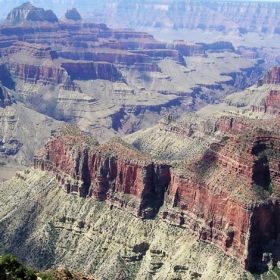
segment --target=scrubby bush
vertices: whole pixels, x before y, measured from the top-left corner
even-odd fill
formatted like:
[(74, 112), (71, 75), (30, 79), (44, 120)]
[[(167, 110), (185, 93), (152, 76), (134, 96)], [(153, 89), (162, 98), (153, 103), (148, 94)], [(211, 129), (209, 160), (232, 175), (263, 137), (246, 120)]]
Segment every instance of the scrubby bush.
[(1, 256), (0, 259), (0, 279), (7, 280), (11, 279), (16, 280), (37, 280), (37, 277), (35, 273), (35, 269), (29, 268), (22, 264), (15, 256), (11, 254), (6, 254), (8, 255)]

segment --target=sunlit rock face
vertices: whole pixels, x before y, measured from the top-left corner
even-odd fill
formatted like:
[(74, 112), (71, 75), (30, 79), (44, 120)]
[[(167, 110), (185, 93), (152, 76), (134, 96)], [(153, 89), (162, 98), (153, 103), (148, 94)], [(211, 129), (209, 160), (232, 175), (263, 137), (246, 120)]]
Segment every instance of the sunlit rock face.
[[(203, 155), (182, 162), (174, 167), (160, 162), (156, 162), (121, 140), (115, 139), (100, 145), (92, 138), (83, 134), (73, 126), (66, 125), (56, 134), (52, 138), (39, 155), (34, 158), (34, 166), (39, 169), (53, 172), (64, 190), (68, 193), (104, 201), (133, 215), (145, 219), (154, 218), (157, 213), (166, 222), (175, 226), (191, 229), (202, 240), (213, 244), (222, 249), (225, 253), (238, 260), (245, 269), (252, 269), (256, 263), (261, 262), (262, 250), (262, 244), (272, 242), (274, 236), (278, 236), (279, 223), (275, 218), (279, 213), (278, 191), (280, 184), (279, 170), (277, 156), (279, 152), (277, 148), (280, 144), (280, 138), (272, 133), (258, 130), (242, 129), (229, 139), (214, 143), (210, 147)], [(220, 124), (220, 129), (224, 131), (224, 125)]]

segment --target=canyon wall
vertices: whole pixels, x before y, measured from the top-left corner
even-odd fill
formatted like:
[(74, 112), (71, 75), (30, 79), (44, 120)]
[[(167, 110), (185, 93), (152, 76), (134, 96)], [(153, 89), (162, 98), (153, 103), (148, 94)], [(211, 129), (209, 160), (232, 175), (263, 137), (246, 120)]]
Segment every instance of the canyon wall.
[[(176, 226), (189, 228), (195, 232), (198, 238), (211, 243), (223, 249), (225, 253), (237, 259), (244, 268), (251, 269), (257, 263), (262, 263), (262, 246), (272, 241), (276, 241), (279, 229), (278, 220), (273, 218), (278, 212), (278, 194), (280, 169), (277, 158), (279, 151), (280, 138), (265, 132), (245, 133), (238, 136), (233, 136), (226, 143), (214, 144), (203, 156), (182, 163), (175, 168), (167, 164), (156, 162), (121, 140), (115, 139), (100, 145), (89, 136), (84, 135), (71, 125), (66, 125), (60, 132), (54, 135), (40, 155), (34, 158), (34, 166), (39, 169), (53, 172), (63, 188), (67, 193), (76, 194), (82, 197), (91, 197), (97, 200), (105, 200), (111, 205), (125, 210), (137, 217), (152, 218), (158, 213), (164, 221)], [(258, 234), (254, 233), (258, 226)], [(269, 197), (273, 194), (274, 198)]]
[(267, 71), (263, 78), (258, 82), (259, 87), (260, 86), (264, 84), (279, 84), (280, 80), (280, 67), (273, 67), (268, 71)]
[(107, 143), (100, 145), (88, 136), (85, 136), (74, 127), (66, 125), (58, 135), (53, 135), (52, 140), (46, 146), (42, 154), (34, 159), (34, 165), (43, 170), (51, 171), (55, 173), (59, 182), (64, 186), (65, 191), (84, 197), (90, 196), (98, 200), (107, 200), (114, 205), (121, 208), (127, 208), (136, 216), (149, 217), (153, 217), (163, 202), (164, 191), (168, 186), (170, 178), (169, 166), (165, 164), (157, 164), (153, 162), (136, 150), (118, 139), (114, 139)]
[[(139, 29), (144, 26), (160, 28), (160, 27), (193, 29), (198, 28), (212, 30), (224, 31), (231, 28), (239, 28), (241, 32), (248, 32), (252, 31), (273, 33), (279, 32), (277, 16), (279, 15), (279, 3), (275, 2), (270, 3), (233, 1), (217, 1), (213, 2), (205, 1), (194, 2), (192, 1), (184, 2), (162, 0), (160, 1), (134, 1), (132, 4), (129, 0), (123, 1), (103, 1), (101, 6), (101, 1), (97, 1), (93, 3), (90, 1), (84, 1), (82, 5), (79, 1), (46, 1), (32, 0), (33, 5), (40, 5), (45, 8), (51, 9), (61, 17), (63, 17), (65, 11), (71, 7), (75, 7), (86, 17), (90, 17), (95, 18), (95, 22), (113, 22), (123, 27)], [(13, 7), (26, 1), (23, 0), (17, 1), (14, 0), (10, 1), (4, 0), (3, 7), (2, 18), (4, 19)], [(146, 17), (148, 12), (151, 17)], [(111, 14), (111, 18), (107, 17)], [(124, 15), (126, 20), (124, 21)]]

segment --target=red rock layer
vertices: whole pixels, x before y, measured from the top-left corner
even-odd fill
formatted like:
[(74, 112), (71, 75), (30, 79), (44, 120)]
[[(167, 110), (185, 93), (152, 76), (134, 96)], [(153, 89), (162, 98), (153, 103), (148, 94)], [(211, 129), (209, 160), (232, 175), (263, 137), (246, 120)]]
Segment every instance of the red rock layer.
[(230, 134), (234, 135), (239, 133), (240, 132), (250, 129), (252, 127), (248, 119), (245, 119), (227, 116), (224, 116), (220, 118), (216, 125), (215, 130), (216, 131), (220, 131), (226, 134)]
[(262, 80), (260, 80), (258, 84), (259, 86), (263, 84), (276, 84), (280, 83), (280, 67), (272, 67), (265, 75)]
[(160, 212), (160, 216), (167, 222), (177, 226), (190, 228), (197, 234), (200, 239), (214, 244), (222, 249), (228, 254), (238, 259), (243, 265), (247, 257), (246, 251), (248, 250), (247, 244), (249, 237), (251, 210), (245, 208), (242, 202), (234, 199), (225, 191), (215, 192), (214, 186), (210, 186), (204, 182), (194, 174), (192, 177), (180, 175), (172, 172), (170, 185), (168, 189), (165, 203), (167, 209)]
[(52, 140), (46, 145), (45, 149), (40, 156), (34, 159), (34, 165), (40, 169), (54, 172), (59, 182), (63, 185), (65, 190), (69, 193), (77, 194), (83, 197), (89, 196), (99, 200), (107, 200), (112, 204), (118, 207), (127, 208), (136, 216), (151, 217), (156, 213), (163, 202), (164, 192), (169, 183), (170, 177), (169, 166), (164, 164), (155, 164), (139, 152), (128, 146), (121, 141), (117, 140), (99, 146), (98, 143), (88, 137), (83, 135), (70, 125), (66, 125), (66, 130), (72, 130), (71, 134), (61, 134), (52, 136)]
[(176, 41), (172, 44), (168, 45), (168, 48), (177, 50), (184, 56), (203, 56), (205, 55), (205, 51), (202, 45), (203, 44), (188, 44), (183, 41), (178, 41), (180, 40)]
[(57, 84), (64, 82), (65, 78), (65, 73), (66, 75), (65, 69), (54, 67), (36, 66), (36, 65), (13, 62), (11, 63), (10, 64), (10, 71), (13, 76), (23, 80), (28, 83), (32, 83), (36, 84), (37, 83), (48, 84), (52, 83)]
[(275, 90), (271, 90), (268, 95), (263, 101), (262, 104), (253, 106), (251, 108), (252, 111), (255, 112), (268, 113), (275, 114), (279, 114), (280, 104), (280, 91)]
[(34, 159), (34, 166), (43, 170), (51, 171), (56, 174), (57, 179), (68, 193), (77, 194), (83, 197), (88, 196), (98, 200), (106, 200), (112, 205), (125, 209), (134, 215), (145, 218), (152, 218), (158, 211), (161, 218), (167, 222), (177, 226), (190, 228), (203, 240), (214, 244), (222, 249), (229, 255), (235, 258), (247, 269), (252, 268), (256, 261), (261, 262), (264, 247), (277, 239), (280, 232), (279, 210), (280, 180), (280, 137), (264, 131), (247, 131), (231, 138), (225, 143), (215, 144), (200, 158), (183, 163), (179, 167), (173, 168), (165, 164), (155, 163), (146, 156), (120, 140), (115, 139), (105, 144), (100, 145), (93, 139), (81, 133), (71, 125), (66, 125), (60, 132), (54, 135), (41, 154)]
[(8, 56), (14, 54), (19, 53), (22, 55), (26, 55), (26, 56), (38, 59), (49, 59), (51, 60), (57, 58), (57, 53), (54, 51), (50, 49), (52, 48), (43, 45), (35, 44), (30, 44), (26, 42), (18, 41), (8, 48), (4, 48), (0, 50), (1, 51), (1, 55), (6, 56)]
[[(248, 132), (232, 138), (225, 144), (214, 144), (199, 160), (189, 163), (183, 167), (181, 171), (172, 170), (170, 184), (168, 188), (164, 206), (160, 212), (160, 216), (169, 223), (179, 226), (191, 228), (201, 239), (212, 243), (223, 249), (229, 255), (236, 258), (244, 267), (248, 269), (255, 265), (255, 261), (261, 259), (262, 252), (261, 247), (278, 239), (280, 231), (280, 223), (277, 217), (279, 210), (280, 164), (279, 166), (280, 146), (280, 137), (264, 132), (258, 132), (252, 135)], [(274, 199), (269, 199), (269, 193), (274, 193)], [(268, 199), (264, 201), (262, 196)]]
[(88, 63), (90, 62), (71, 62), (67, 63), (62, 63), (62, 67), (66, 70), (72, 80), (80, 80), (101, 79), (113, 81), (116, 81), (121, 79), (121, 75), (115, 67), (111, 64), (110, 63), (94, 62)]

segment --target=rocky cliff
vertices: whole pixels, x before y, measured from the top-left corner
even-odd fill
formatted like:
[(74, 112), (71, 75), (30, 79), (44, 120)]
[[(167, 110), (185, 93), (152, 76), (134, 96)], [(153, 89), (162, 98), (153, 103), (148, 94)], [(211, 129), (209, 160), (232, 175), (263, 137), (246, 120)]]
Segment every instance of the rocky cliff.
[(53, 171), (56, 175), (59, 182), (63, 185), (66, 192), (71, 193), (76, 193), (80, 196), (85, 197), (89, 196), (94, 198), (99, 201), (106, 200), (110, 201), (112, 205), (122, 208), (127, 208), (136, 216), (153, 217), (163, 202), (164, 191), (167, 187), (170, 179), (169, 169), (168, 165), (154, 163), (131, 146), (131, 147), (120, 140), (115, 139), (105, 144), (100, 145), (93, 139), (80, 133), (77, 129), (67, 124), (58, 134), (52, 136), (52, 140), (47, 145), (41, 156), (35, 158), (34, 165), (43, 170)]
[[(178, 113), (188, 110), (195, 110), (208, 103), (219, 102), (223, 97), (237, 88), (242, 89), (256, 80), (262, 72), (264, 60), (256, 58), (244, 58), (236, 52), (232, 44), (224, 41), (208, 44), (187, 42), (183, 40), (177, 40), (172, 43), (160, 42), (147, 32), (136, 32), (130, 29), (112, 29), (105, 25), (87, 22), (80, 18), (77, 10), (68, 10), (64, 19), (51, 23), (47, 17), (36, 21), (27, 16), (31, 11), (40, 14), (44, 11), (28, 3), (14, 9), (0, 27), (0, 52), (3, 63), (2, 80), (3, 85), (15, 91), (15, 100), (24, 102), (30, 108), (56, 119), (76, 124), (84, 131), (90, 132), (99, 140), (104, 141), (115, 135), (123, 135), (154, 124), (166, 113)], [(14, 20), (17, 16), (19, 21)]]
[(82, 18), (78, 11), (74, 8), (73, 9), (67, 10), (65, 14), (65, 18), (69, 20), (69, 19), (71, 20), (78, 21), (82, 19)]
[[(249, 130), (220, 143), (214, 144), (200, 157), (182, 162), (173, 166), (153, 161), (147, 156), (142, 154), (134, 148), (117, 139), (101, 145), (87, 135), (83, 135), (76, 129), (68, 125), (55, 134), (40, 155), (34, 158), (34, 166), (42, 170), (52, 171), (67, 193), (77, 194), (83, 197), (91, 197), (97, 200), (106, 200), (110, 205), (121, 208), (137, 217), (152, 218), (157, 212), (163, 220), (175, 226), (190, 228), (198, 238), (216, 245), (229, 255), (238, 260), (241, 265), (247, 269), (251, 269), (256, 265), (266, 265), (262, 261), (263, 247), (277, 241), (279, 224), (273, 217), (278, 216), (279, 183), (278, 148), (280, 140), (277, 136), (267, 132)], [(259, 227), (257, 235), (255, 227)]]
[(53, 173), (32, 169), (24, 172), (19, 172), (17, 176), (11, 180), (0, 184), (0, 195), (1, 211), (0, 230), (1, 236), (0, 253), (4, 254), (9, 251), (17, 255), (20, 260), (31, 266), (43, 269), (50, 268), (67, 267), (70, 271), (79, 270), (93, 275), (95, 279), (167, 279), (180, 278), (190, 280), (194, 278), (203, 280), (210, 279), (255, 279), (250, 273), (242, 269), (238, 264), (216, 247), (197, 239), (190, 229), (172, 226), (166, 223), (159, 217), (152, 219), (140, 219), (105, 202), (98, 202), (93, 199), (85, 199), (75, 195), (69, 195), (60, 188)]
[(9, 92), (8, 93), (8, 89), (3, 86), (1, 82), (0, 83), (0, 107), (5, 108), (5, 107), (10, 105), (14, 102), (13, 98)]
[(280, 67), (272, 67), (264, 76), (258, 83), (259, 87), (260, 86), (264, 84), (279, 84), (280, 82)]
[(38, 22), (46, 21), (44, 22), (54, 23), (58, 21), (58, 20), (55, 14), (50, 10), (45, 11), (44, 9), (40, 8), (36, 8), (28, 2), (23, 4), (17, 8), (15, 8), (9, 13), (5, 22), (5, 24), (12, 25), (17, 25), (24, 24), (29, 21), (37, 22), (40, 21)]

